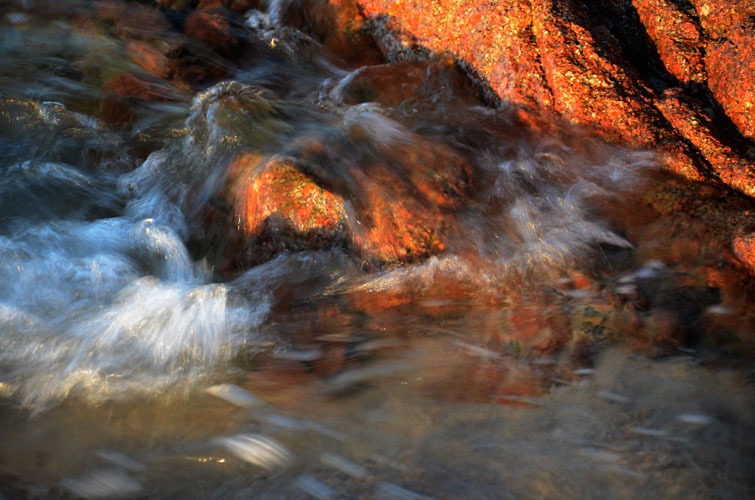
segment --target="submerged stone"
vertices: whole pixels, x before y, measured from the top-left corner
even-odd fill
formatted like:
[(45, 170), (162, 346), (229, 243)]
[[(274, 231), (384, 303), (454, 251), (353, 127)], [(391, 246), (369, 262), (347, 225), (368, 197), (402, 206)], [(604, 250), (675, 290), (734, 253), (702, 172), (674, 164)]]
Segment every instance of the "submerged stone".
[(201, 41), (222, 53), (229, 53), (239, 45), (240, 41), (234, 32), (236, 21), (236, 13), (221, 5), (213, 5), (209, 6), (204, 6), (194, 11), (188, 16), (185, 26), (185, 34)]
[(284, 120), (285, 116), (281, 108), (274, 100), (270, 93), (260, 88), (239, 83), (235, 81), (226, 81), (218, 84), (196, 95), (191, 108), (192, 114), (188, 121), (189, 132), (195, 142), (215, 148), (224, 144), (255, 149), (261, 148), (269, 144), (276, 144), (281, 134), (287, 131), (289, 127)]

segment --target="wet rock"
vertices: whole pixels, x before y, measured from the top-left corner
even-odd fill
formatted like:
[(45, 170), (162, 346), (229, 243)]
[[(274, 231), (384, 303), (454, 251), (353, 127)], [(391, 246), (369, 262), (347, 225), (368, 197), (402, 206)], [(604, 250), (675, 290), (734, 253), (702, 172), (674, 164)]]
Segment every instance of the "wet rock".
[(270, 252), (270, 255), (260, 255), (269, 258), (272, 254), (285, 250), (317, 249), (342, 244), (345, 239), (346, 211), (343, 198), (321, 187), (299, 169), (291, 159), (275, 157), (265, 160), (254, 154), (245, 154), (236, 159), (230, 167), (231, 177), (235, 186), (233, 193), (237, 223), (244, 234), (255, 241), (255, 252)]
[(445, 249), (444, 241), (450, 228), (447, 220), (438, 208), (417, 199), (413, 194), (410, 186), (397, 182), (390, 171), (377, 164), (369, 166), (364, 177), (359, 176), (357, 181), (362, 186), (363, 192), (362, 219), (354, 229), (353, 238), (354, 244), (361, 253), (380, 262), (397, 262), (416, 261), (441, 252)]
[(103, 95), (100, 105), (99, 114), (107, 123), (123, 125), (131, 123), (134, 118), (134, 104), (139, 102), (152, 101), (150, 102), (170, 100), (170, 91), (164, 84), (129, 74), (124, 74), (115, 77), (108, 81), (103, 89)]
[(703, 83), (705, 79), (705, 71), (702, 50), (704, 46), (702, 34), (692, 15), (670, 0), (633, 0), (633, 4), (649, 36), (653, 42), (667, 70), (682, 83), (693, 82)]
[(303, 32), (321, 42), (326, 39), (335, 28), (334, 9), (327, 0), (274, 0), (269, 2), (268, 11), (272, 24), (279, 27), (287, 26)]
[(168, 58), (158, 49), (152, 45), (139, 41), (134, 41), (129, 43), (126, 49), (130, 59), (148, 73), (159, 78), (166, 78), (170, 75), (171, 71)]
[(250, 258), (241, 258), (240, 264), (263, 261), (284, 250), (316, 249), (337, 246), (348, 247), (368, 263), (380, 265), (391, 263), (417, 261), (442, 252), (455, 225), (455, 214), (469, 187), (471, 168), (465, 160), (447, 147), (414, 136), (405, 143), (395, 143), (378, 152), (372, 150), (362, 157), (348, 157), (344, 164), (333, 163), (328, 153), (337, 150), (337, 145), (325, 146), (315, 140), (293, 149), (289, 157), (264, 158), (262, 154), (246, 153), (233, 162), (230, 169), (230, 186), (223, 197), (234, 209), (234, 226), (240, 231)]
[(728, 31), (726, 39), (712, 42), (709, 46), (706, 57), (706, 65), (709, 76), (709, 85), (713, 94), (743, 135), (751, 139), (755, 139), (755, 21), (749, 19)]
[(117, 0), (107, 0), (97, 3), (95, 10), (98, 18), (102, 21), (112, 24), (112, 31), (121, 38), (139, 40), (160, 40), (166, 37), (172, 30), (170, 25), (163, 15), (159, 8), (152, 8), (136, 2), (125, 2)]
[[(733, 39), (714, 42), (702, 66), (702, 55), (706, 38), (702, 31), (730, 25), (745, 18), (734, 10), (750, 9), (749, 2), (738, 2), (734, 8), (727, 2), (692, 2), (697, 10), (683, 3), (664, 0), (611, 1), (596, 9), (585, 7), (585, 2), (541, 0), (505, 0), (491, 4), (470, 0), (458, 0), (431, 7), (427, 1), (356, 0), (366, 18), (372, 22), (387, 18), (392, 31), (381, 28), (376, 35), (399, 41), (380, 45), (390, 51), (414, 43), (437, 53), (452, 53), (472, 75), (485, 81), (498, 98), (521, 107), (524, 121), (536, 123), (533, 112), (545, 117), (556, 115), (583, 126), (608, 141), (661, 151), (666, 168), (698, 182), (713, 176), (750, 195), (755, 191), (747, 173), (721, 176), (717, 173), (729, 170), (732, 166), (725, 157), (688, 140), (689, 130), (678, 130), (669, 120), (668, 106), (658, 110), (656, 96), (675, 81), (697, 85), (709, 84), (713, 93), (746, 137), (752, 114), (745, 113), (752, 87), (747, 64), (727, 68), (724, 61), (751, 61), (748, 29), (731, 30)], [(648, 53), (643, 53), (642, 37), (635, 36), (638, 47), (629, 47), (619, 39), (625, 35), (645, 31), (649, 37)], [(729, 146), (740, 157), (750, 159), (750, 152), (735, 138)], [(693, 86), (684, 90), (691, 99), (700, 98), (700, 88)], [(657, 68), (652, 61), (658, 58), (651, 52), (656, 50), (666, 68)], [(718, 6), (728, 14), (714, 13)], [(390, 60), (395, 54), (385, 55)]]
[(250, 33), (250, 39), (255, 40), (258, 46), (275, 54), (296, 62), (298, 64), (309, 64), (317, 61), (325, 55), (322, 45), (310, 36), (296, 28), (288, 26), (277, 24), (271, 16), (265, 13), (257, 11), (253, 11), (248, 15), (245, 26)]
[[(447, 147), (413, 136), (407, 136), (407, 142), (391, 141), (379, 150), (384, 161), (364, 164), (352, 172), (360, 196), (352, 201), (357, 208), (358, 223), (352, 225), (352, 238), (354, 246), (364, 255), (379, 262), (407, 262), (416, 261), (442, 252), (446, 246), (446, 239), (453, 230), (455, 223), (454, 212), (470, 186), (471, 168), (466, 161)], [(352, 134), (359, 133), (352, 129)]]
[(188, 121), (189, 132), (195, 142), (216, 148), (223, 145), (256, 150), (268, 145), (275, 145), (280, 140), (280, 136), (288, 130), (284, 113), (271, 94), (259, 88), (234, 81), (222, 82), (195, 96), (191, 109), (192, 114)]
[(479, 92), (474, 88), (452, 60), (440, 58), (432, 61), (409, 61), (392, 64), (367, 65), (359, 67), (341, 80), (330, 92), (330, 98), (337, 103), (356, 104), (368, 102), (376, 102), (405, 116), (422, 107), (425, 102), (431, 102), (435, 110), (451, 99), (464, 100), (471, 105), (480, 104)]
[(755, 274), (755, 233), (748, 233), (744, 234), (741, 234), (735, 237), (733, 241), (732, 249), (735, 255), (746, 267), (750, 272)]
[[(449, 2), (441, 9), (428, 9), (422, 1), (414, 0), (400, 4), (374, 0), (358, 2), (367, 16), (389, 15), (396, 20), (394, 27), (415, 36), (416, 42), (435, 52), (450, 51), (488, 80), (491, 88), (501, 97), (515, 103), (546, 110), (552, 106), (552, 94), (545, 81), (532, 30), (532, 10), (529, 3), (515, 0), (506, 0), (489, 7), (478, 2)], [(410, 45), (406, 39), (400, 39), (398, 46)], [(389, 60), (395, 58), (388, 54)]]
[(235, 33), (235, 25), (238, 24), (235, 18), (235, 13), (222, 5), (215, 5), (195, 10), (188, 16), (185, 26), (185, 34), (194, 38), (198, 39), (222, 53), (228, 54), (239, 45), (240, 41), (238, 37)]
[(342, 80), (331, 92), (332, 97), (347, 104), (357, 104), (367, 102), (376, 102), (393, 107), (397, 106), (407, 99), (413, 99), (419, 94), (423, 84), (425, 73), (422, 63), (406, 62), (393, 65), (364, 66), (358, 69)]

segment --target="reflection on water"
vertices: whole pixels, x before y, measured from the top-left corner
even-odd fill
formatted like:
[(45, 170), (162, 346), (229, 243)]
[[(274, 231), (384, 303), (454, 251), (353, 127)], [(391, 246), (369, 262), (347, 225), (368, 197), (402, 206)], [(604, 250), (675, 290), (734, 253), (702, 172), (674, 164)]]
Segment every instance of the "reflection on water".
[[(28, 0), (0, 3), (0, 443), (0, 493), (10, 498), (638, 498), (745, 498), (753, 496), (753, 415), (751, 283), (725, 260), (728, 250), (706, 235), (706, 223), (661, 209), (682, 183), (655, 170), (654, 155), (607, 146), (573, 131), (522, 121), (514, 109), (486, 107), (473, 86), (443, 58), (383, 64), (368, 42), (359, 56), (326, 41), (320, 12), (273, 0), (266, 13), (254, 2), (219, 2), (200, 24), (183, 7), (156, 9), (148, 2), (84, 1), (67, 4)], [(739, 198), (721, 207), (721, 217), (753, 207)], [(251, 182), (272, 177), (265, 190)]]

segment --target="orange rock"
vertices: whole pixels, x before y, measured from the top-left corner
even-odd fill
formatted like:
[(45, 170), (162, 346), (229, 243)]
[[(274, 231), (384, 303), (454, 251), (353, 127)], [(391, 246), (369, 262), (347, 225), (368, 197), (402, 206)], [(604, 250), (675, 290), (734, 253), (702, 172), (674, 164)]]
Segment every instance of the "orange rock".
[(658, 108), (677, 131), (697, 148), (710, 163), (713, 169), (713, 174), (726, 184), (735, 188), (751, 196), (755, 196), (755, 163), (751, 160), (738, 154), (729, 146), (724, 143), (723, 134), (718, 131), (711, 117), (692, 101), (686, 98), (680, 89), (669, 89), (655, 102)]
[(748, 233), (746, 234), (741, 234), (735, 237), (732, 246), (733, 252), (737, 258), (751, 273), (755, 274), (755, 233)]
[(356, 175), (357, 182), (361, 187), (363, 195), (359, 221), (353, 229), (352, 237), (353, 243), (360, 253), (369, 258), (382, 262), (397, 262), (416, 261), (440, 252), (444, 249), (443, 240), (449, 228), (447, 222), (438, 208), (416, 198), (409, 185), (397, 180), (389, 171), (379, 164), (369, 166), (365, 173)]
[(234, 17), (236, 13), (223, 6), (210, 6), (203, 9), (199, 9), (192, 12), (186, 20), (185, 29), (186, 34), (204, 42), (210, 46), (224, 53), (228, 53), (239, 44), (239, 40), (233, 31)]
[[(660, 118), (657, 113), (648, 103), (649, 91), (640, 82), (638, 77), (628, 65), (622, 64), (618, 43), (610, 34), (597, 30), (589, 30), (585, 27), (590, 25), (589, 16), (574, 1), (558, 2), (550, 0), (533, 0), (533, 31), (537, 40), (541, 61), (550, 87), (554, 94), (554, 109), (565, 117), (599, 132), (602, 136), (633, 145), (638, 145), (659, 141), (660, 135), (656, 124)], [(603, 35), (601, 39), (596, 38), (597, 34)]]
[(117, 0), (104, 0), (96, 3), (96, 14), (102, 20), (110, 20), (114, 25), (114, 31), (120, 37), (125, 39), (146, 40), (161, 40), (171, 31), (171, 27), (158, 7), (153, 8), (134, 2), (125, 2)]
[(379, 102), (388, 106), (395, 107), (405, 100), (414, 98), (420, 93), (425, 77), (424, 65), (416, 62), (406, 62), (393, 65), (386, 65), (364, 66), (354, 72), (343, 87), (338, 89), (344, 102), (348, 104), (355, 104), (367, 102)]
[(743, 135), (751, 139), (755, 139), (755, 21), (750, 19), (735, 27), (727, 32), (727, 39), (712, 42), (709, 46), (706, 58), (706, 65), (709, 77), (709, 85), (713, 94)]
[[(712, 165), (717, 177), (736, 189), (751, 194), (755, 188), (747, 170), (719, 175), (732, 169), (731, 157), (702, 140), (689, 141), (689, 128), (675, 129), (675, 112), (655, 97), (672, 79), (646, 62), (653, 54), (634, 53), (630, 61), (625, 58), (628, 48), (617, 37), (647, 29), (652, 43), (647, 50), (657, 50), (669, 73), (682, 82), (704, 83), (707, 70), (711, 89), (726, 111), (745, 136), (752, 137), (754, 113), (749, 112), (753, 91), (750, 47), (755, 47), (747, 19), (754, 0), (694, 0), (704, 28), (699, 28), (695, 11), (672, 0), (635, 0), (636, 12), (628, 0), (610, 0), (594, 13), (577, 0), (501, 0), (497, 2), (454, 0), (438, 3), (427, 0), (356, 0), (366, 18), (379, 25), (376, 33), (389, 41), (379, 43), (389, 59), (407, 57), (405, 49), (417, 46), (439, 53), (451, 53), (475, 77), (484, 80), (500, 99), (531, 109), (520, 112), (527, 123), (534, 110), (545, 116), (556, 114), (583, 126), (608, 141), (660, 151), (667, 169), (696, 181), (704, 181)], [(725, 28), (730, 39), (714, 41), (702, 68), (703, 30), (715, 25), (718, 34)], [(739, 146), (728, 145), (739, 158), (750, 158), (740, 142)], [(602, 16), (616, 13), (617, 17), (609, 27)], [(730, 61), (746, 61), (734, 66)], [(644, 43), (639, 35), (634, 42)], [(663, 113), (655, 106), (660, 101)]]
[(732, 28), (738, 25), (748, 17), (755, 15), (755, 1), (751, 0), (689, 0), (694, 7), (699, 18), (702, 26), (709, 34), (711, 38), (718, 38), (725, 35)]
[(702, 51), (703, 39), (698, 26), (690, 14), (683, 10), (671, 0), (632, 0), (634, 5), (649, 36), (652, 40), (667, 70), (682, 83), (693, 82), (704, 83), (705, 79), (704, 63)]
[(245, 235), (261, 238), (267, 231), (272, 231), (283, 246), (292, 249), (323, 247), (339, 242), (344, 238), (346, 214), (343, 199), (317, 185), (315, 181), (300, 171), (291, 160), (277, 157), (262, 162), (257, 154), (245, 154), (236, 159), (230, 167), (236, 188), (233, 193), (235, 200), (235, 211), (239, 227)]
[(133, 120), (134, 114), (132, 104), (136, 101), (161, 101), (170, 100), (170, 95), (165, 93), (170, 90), (163, 84), (128, 74), (124, 74), (115, 77), (106, 83), (103, 89), (103, 96), (100, 105), (100, 116), (107, 122), (113, 124), (128, 124)]
[(388, 164), (373, 163), (362, 170), (353, 172), (363, 198), (355, 201), (358, 208), (359, 222), (352, 226), (352, 240), (356, 248), (367, 257), (381, 262), (416, 261), (441, 252), (445, 249), (445, 241), (454, 224), (453, 215), (447, 211), (456, 207), (469, 186), (471, 168), (464, 159), (446, 147), (414, 137), (412, 142), (389, 144), (381, 151)]
[(159, 50), (152, 45), (141, 41), (131, 41), (127, 47), (127, 52), (132, 60), (134, 62), (147, 72), (159, 78), (167, 78), (170, 74), (171, 70), (169, 66), (168, 58)]

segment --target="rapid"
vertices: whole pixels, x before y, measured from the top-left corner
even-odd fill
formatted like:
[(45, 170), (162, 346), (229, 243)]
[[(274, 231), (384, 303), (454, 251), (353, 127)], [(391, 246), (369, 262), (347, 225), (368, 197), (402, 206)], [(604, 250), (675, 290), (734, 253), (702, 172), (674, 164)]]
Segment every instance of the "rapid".
[[(495, 101), (443, 55), (384, 60), (375, 46), (348, 56), (318, 42), (317, 13), (305, 10), (297, 23), (287, 12), (297, 3), (276, 1), (238, 14), (216, 46), (180, 32), (187, 20), (169, 10), (153, 21), (127, 19), (145, 3), (90, 1), (53, 2), (25, 0), (0, 3), (0, 498), (317, 498), (419, 499), (424, 498), (747, 498), (753, 496), (755, 401), (752, 349), (755, 332), (749, 277), (723, 272), (716, 288), (705, 277), (721, 266), (719, 246), (699, 239), (695, 218), (661, 212), (647, 202), (650, 192), (661, 203), (681, 181), (660, 170), (656, 153), (608, 145), (565, 123), (523, 119), (517, 109)], [(177, 64), (160, 76), (145, 69), (146, 54), (161, 54)], [(282, 201), (248, 187), (263, 172), (282, 176), (269, 182)], [(307, 204), (289, 200), (286, 181), (310, 193)], [(113, 81), (140, 88), (119, 94)]]

